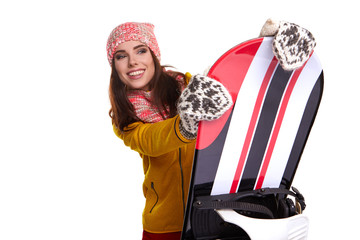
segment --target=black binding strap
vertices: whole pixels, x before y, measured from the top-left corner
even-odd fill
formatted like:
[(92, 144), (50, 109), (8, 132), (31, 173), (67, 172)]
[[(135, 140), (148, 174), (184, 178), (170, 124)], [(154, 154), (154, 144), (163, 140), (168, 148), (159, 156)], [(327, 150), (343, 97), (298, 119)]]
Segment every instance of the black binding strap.
[(207, 201), (205, 202), (197, 201), (194, 203), (194, 207), (198, 209), (229, 209), (238, 210), (241, 212), (251, 212), (259, 214), (265, 215), (269, 218), (274, 218), (274, 216), (271, 210), (266, 207), (262, 205), (252, 203), (244, 202), (233, 202), (213, 201)]
[(229, 194), (225, 194), (212, 196), (205, 196), (197, 197), (192, 206), (198, 209), (232, 209), (236, 210), (253, 212), (263, 214), (271, 218), (275, 217), (270, 209), (265, 206), (259, 204), (246, 202), (241, 202), (240, 200), (250, 197), (265, 197), (271, 195), (282, 195), (282, 198), (286, 198), (287, 195), (290, 195), (296, 198), (300, 205), (302, 210), (304, 210), (306, 205), (305, 204), (304, 198), (297, 189), (293, 187), (292, 189), (293, 191), (287, 189), (277, 188), (264, 188), (251, 191), (247, 191)]

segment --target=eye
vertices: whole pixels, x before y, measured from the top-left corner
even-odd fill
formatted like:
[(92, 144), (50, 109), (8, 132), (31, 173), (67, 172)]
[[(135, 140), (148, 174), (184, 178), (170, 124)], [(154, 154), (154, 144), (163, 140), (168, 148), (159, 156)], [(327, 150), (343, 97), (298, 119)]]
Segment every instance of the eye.
[(147, 49), (145, 48), (141, 48), (140, 50), (139, 48), (138, 54), (143, 54), (147, 52)]
[(116, 60), (120, 60), (126, 57), (126, 55), (122, 54), (116, 54), (115, 57)]

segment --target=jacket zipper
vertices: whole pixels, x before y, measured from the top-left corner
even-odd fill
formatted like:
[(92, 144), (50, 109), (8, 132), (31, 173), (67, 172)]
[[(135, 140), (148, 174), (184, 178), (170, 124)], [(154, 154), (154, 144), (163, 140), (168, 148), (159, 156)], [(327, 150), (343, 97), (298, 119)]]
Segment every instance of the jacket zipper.
[[(184, 191), (184, 180), (182, 164), (181, 157), (181, 148), (179, 148), (179, 164), (180, 168), (181, 182), (182, 200), (183, 206), (183, 211), (185, 214), (185, 196)], [(156, 191), (154, 186), (154, 182), (151, 182), (151, 187), (154, 192), (156, 195), (156, 201), (154, 205), (152, 207), (150, 211), (151, 214), (154, 208), (157, 204), (159, 199), (158, 193)]]
[(156, 195), (156, 201), (152, 208), (151, 207), (150, 213), (152, 213), (152, 211), (157, 204), (159, 199), (158, 193), (156, 191), (154, 186), (154, 182), (151, 182), (151, 187), (155, 193)]
[(179, 148), (179, 162), (181, 177), (181, 183), (182, 197), (183, 209), (183, 213), (185, 213), (185, 201), (184, 197), (185, 199), (184, 190), (184, 180), (183, 171), (181, 159), (181, 148)]

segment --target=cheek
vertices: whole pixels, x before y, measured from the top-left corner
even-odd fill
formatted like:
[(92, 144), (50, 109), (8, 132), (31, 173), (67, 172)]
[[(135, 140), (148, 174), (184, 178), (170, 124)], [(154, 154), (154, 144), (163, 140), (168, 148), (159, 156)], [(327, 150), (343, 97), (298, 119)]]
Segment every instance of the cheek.
[(152, 75), (156, 74), (155, 73), (155, 65), (152, 58), (151, 57), (151, 61), (150, 59), (147, 64), (149, 67), (149, 71), (151, 74)]
[(126, 71), (122, 65), (118, 63), (119, 64), (115, 64), (115, 69), (117, 73), (120, 78), (125, 74), (126, 74)]
[(117, 67), (115, 67), (115, 69), (119, 79), (120, 79), (120, 81), (126, 85), (127, 83), (126, 84), (126, 79), (122, 73), (122, 71)]
[(150, 69), (150, 72), (153, 77), (155, 73), (155, 68), (154, 64), (153, 64)]

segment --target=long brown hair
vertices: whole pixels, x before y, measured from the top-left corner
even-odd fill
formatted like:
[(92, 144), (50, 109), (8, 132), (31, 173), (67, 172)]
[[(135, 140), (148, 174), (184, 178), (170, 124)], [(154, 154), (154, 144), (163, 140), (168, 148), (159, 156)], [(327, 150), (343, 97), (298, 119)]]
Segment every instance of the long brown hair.
[[(155, 67), (155, 73), (149, 84), (149, 86), (152, 91), (152, 100), (154, 105), (159, 109), (162, 116), (165, 120), (165, 116), (162, 115), (162, 111), (164, 110), (167, 116), (173, 117), (177, 114), (176, 103), (181, 93), (181, 85), (176, 79), (177, 75), (185, 76), (181, 73), (177, 72), (164, 71), (166, 66), (161, 66), (157, 58), (149, 48), (153, 59)], [(109, 115), (112, 119), (112, 124), (122, 131), (124, 131), (124, 128), (130, 124), (141, 120), (136, 115), (133, 106), (127, 98), (126, 89), (126, 85), (121, 81), (115, 68), (114, 59), (112, 60), (112, 70), (110, 80), (109, 95), (111, 106), (109, 113)]]

